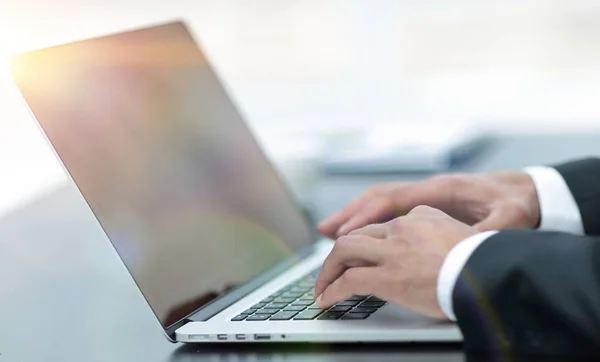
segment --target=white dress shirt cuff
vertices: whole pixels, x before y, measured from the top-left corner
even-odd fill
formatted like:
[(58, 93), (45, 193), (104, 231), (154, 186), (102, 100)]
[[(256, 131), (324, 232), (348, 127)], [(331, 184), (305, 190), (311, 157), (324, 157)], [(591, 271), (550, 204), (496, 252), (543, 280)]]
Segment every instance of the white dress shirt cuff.
[(580, 211), (574, 198), (569, 188), (564, 179), (556, 169), (549, 167), (538, 166), (525, 168), (525, 172), (532, 178), (537, 192), (540, 206), (540, 215), (541, 219), (539, 229), (545, 231), (557, 231), (571, 233), (580, 235), (584, 235), (584, 229)]
[(454, 246), (449, 253), (443, 263), (437, 281), (437, 294), (438, 302), (442, 310), (451, 321), (456, 321), (456, 317), (453, 310), (452, 296), (456, 282), (467, 261), (479, 245), (490, 237), (497, 233), (497, 231), (487, 231), (472, 236), (462, 241)]

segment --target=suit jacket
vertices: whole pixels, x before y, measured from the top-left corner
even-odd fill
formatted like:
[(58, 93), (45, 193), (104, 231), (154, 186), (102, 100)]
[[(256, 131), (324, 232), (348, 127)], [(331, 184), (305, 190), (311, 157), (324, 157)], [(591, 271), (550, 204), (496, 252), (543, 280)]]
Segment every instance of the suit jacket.
[(464, 347), (468, 353), (491, 353), (496, 356), (525, 355), (600, 355), (600, 238), (600, 176), (600, 159), (586, 159), (555, 166), (559, 173), (564, 177), (580, 209), (586, 236), (578, 236), (557, 232), (545, 232), (529, 230), (513, 230), (499, 232), (479, 246), (471, 256), (462, 271), (453, 292), (453, 304), (458, 324), (464, 337)]

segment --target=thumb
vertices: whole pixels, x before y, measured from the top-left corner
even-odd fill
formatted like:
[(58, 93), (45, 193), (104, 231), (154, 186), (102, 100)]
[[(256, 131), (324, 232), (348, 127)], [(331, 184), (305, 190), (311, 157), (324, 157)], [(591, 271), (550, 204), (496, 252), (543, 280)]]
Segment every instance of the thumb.
[(510, 212), (505, 212), (500, 209), (495, 209), (483, 220), (473, 225), (473, 227), (480, 231), (500, 230), (505, 229), (509, 227), (511, 223), (511, 217)]

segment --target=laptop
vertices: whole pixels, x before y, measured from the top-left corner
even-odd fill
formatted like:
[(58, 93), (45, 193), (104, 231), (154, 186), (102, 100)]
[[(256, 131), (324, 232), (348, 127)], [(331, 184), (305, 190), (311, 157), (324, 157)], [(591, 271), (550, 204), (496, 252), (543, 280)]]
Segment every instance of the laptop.
[(456, 325), (417, 315), (373, 296), (354, 296), (327, 310), (320, 310), (314, 303), (312, 289), (323, 261), (331, 250), (333, 241), (320, 239), (298, 204), (266, 157), (185, 24), (173, 22), (19, 54), (9, 59), (9, 68), (17, 87), (67, 173), (80, 192), (148, 303), (165, 335), (172, 342), (197, 343), (265, 342), (454, 342), (463, 339)]

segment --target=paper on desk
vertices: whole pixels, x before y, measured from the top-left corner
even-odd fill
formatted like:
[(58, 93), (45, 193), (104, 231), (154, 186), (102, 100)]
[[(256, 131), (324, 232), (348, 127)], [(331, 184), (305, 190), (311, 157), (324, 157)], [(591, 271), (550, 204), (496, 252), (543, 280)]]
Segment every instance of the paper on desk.
[(368, 173), (391, 172), (435, 172), (449, 170), (455, 165), (468, 159), (480, 151), (487, 138), (484, 132), (471, 128), (434, 124), (427, 124), (422, 126), (388, 126), (380, 127), (362, 136), (340, 140), (333, 140), (326, 145), (322, 161), (324, 171), (328, 173)]

